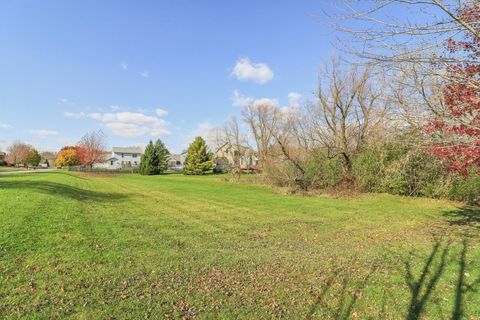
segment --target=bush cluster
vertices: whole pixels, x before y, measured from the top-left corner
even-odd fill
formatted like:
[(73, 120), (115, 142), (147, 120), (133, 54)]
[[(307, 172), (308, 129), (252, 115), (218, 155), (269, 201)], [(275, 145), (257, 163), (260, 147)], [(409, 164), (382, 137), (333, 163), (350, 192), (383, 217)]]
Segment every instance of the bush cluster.
[[(309, 155), (306, 166), (305, 183), (310, 190), (338, 190), (349, 189), (353, 191), (365, 192), (388, 193), (398, 195), (449, 199), (476, 203), (480, 202), (480, 177), (474, 167), (467, 176), (461, 176), (448, 172), (440, 160), (421, 149), (400, 147), (396, 145), (384, 144), (380, 146), (366, 148), (354, 157), (351, 172), (345, 173), (342, 169), (340, 161), (336, 158), (329, 158), (326, 152), (319, 150)], [(270, 183), (280, 186), (298, 190), (298, 181), (295, 181), (295, 169), (287, 162), (279, 162), (266, 166), (264, 174)]]

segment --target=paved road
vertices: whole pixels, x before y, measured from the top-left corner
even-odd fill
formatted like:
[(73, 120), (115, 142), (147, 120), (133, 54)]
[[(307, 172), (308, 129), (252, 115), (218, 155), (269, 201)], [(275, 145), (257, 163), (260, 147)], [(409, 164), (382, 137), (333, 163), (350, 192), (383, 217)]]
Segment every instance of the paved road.
[(36, 170), (30, 170), (14, 171), (10, 171), (0, 172), (0, 175), (19, 174), (20, 173), (33, 173), (50, 172), (55, 170), (57, 169), (40, 169)]

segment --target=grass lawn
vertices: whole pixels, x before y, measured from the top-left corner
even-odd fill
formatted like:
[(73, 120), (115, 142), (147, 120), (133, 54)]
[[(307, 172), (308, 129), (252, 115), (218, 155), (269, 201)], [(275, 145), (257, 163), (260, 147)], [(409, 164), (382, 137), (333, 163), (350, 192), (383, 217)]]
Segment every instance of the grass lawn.
[(29, 170), (26, 168), (9, 167), (6, 166), (0, 166), (0, 172), (5, 172), (16, 171), (20, 171)]
[(53, 172), (49, 173), (0, 176), (0, 318), (148, 319), (167, 318), (209, 318), (400, 319), (480, 319), (480, 213), (477, 207), (464, 207), (450, 202), (381, 195), (370, 195), (352, 199), (336, 199), (279, 195), (262, 186), (228, 183), (218, 176), (192, 177), (177, 175), (146, 177), (137, 175), (97, 176)]

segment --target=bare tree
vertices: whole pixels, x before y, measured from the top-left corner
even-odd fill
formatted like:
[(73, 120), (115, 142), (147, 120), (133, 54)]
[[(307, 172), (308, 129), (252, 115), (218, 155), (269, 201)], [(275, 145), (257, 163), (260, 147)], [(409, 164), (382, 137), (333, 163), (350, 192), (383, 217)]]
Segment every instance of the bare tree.
[(25, 166), (27, 165), (31, 152), (34, 148), (32, 146), (22, 142), (18, 141), (16, 141), (9, 146), (7, 150), (7, 154), (6, 161), (10, 164), (17, 165), (21, 164)]
[(324, 74), (325, 80), (320, 82), (318, 86), (318, 102), (307, 107), (309, 111), (308, 124), (312, 140), (326, 149), (329, 157), (337, 157), (341, 162), (344, 173), (348, 175), (351, 171), (353, 158), (365, 145), (373, 134), (381, 128), (388, 104), (382, 99), (382, 89), (378, 82), (374, 84), (374, 79), (370, 70), (357, 68), (343, 69), (337, 60), (332, 58), (331, 63), (325, 66)]
[(451, 56), (444, 46), (450, 41), (464, 38), (466, 34), (480, 39), (480, 19), (466, 19), (463, 10), (479, 5), (477, 0), (356, 0), (345, 2), (345, 11), (341, 14), (336, 16), (335, 28), (347, 36), (340, 39), (341, 48), (371, 61), (379, 62), (412, 63), (454, 63), (471, 60), (469, 56)]
[(246, 107), (242, 112), (244, 122), (249, 126), (256, 145), (260, 167), (263, 168), (269, 157), (274, 143), (273, 130), (276, 127), (279, 120), (279, 114), (277, 108), (271, 104), (267, 103), (256, 103), (254, 102)]
[(100, 163), (104, 161), (103, 158), (105, 152), (106, 146), (106, 138), (102, 130), (92, 131), (84, 135), (78, 143), (80, 151), (81, 151), (80, 160), (82, 164), (92, 166), (96, 163)]
[(276, 144), (274, 149), (276, 158), (290, 165), (291, 169), (284, 168), (278, 172), (284, 175), (297, 186), (304, 190), (307, 190), (312, 181), (309, 181), (306, 177), (308, 160), (311, 155), (310, 152), (313, 148), (313, 144), (306, 123), (309, 115), (301, 113), (301, 110), (293, 109), (277, 109), (276, 110), (278, 120), (275, 127), (272, 128), (271, 133)]

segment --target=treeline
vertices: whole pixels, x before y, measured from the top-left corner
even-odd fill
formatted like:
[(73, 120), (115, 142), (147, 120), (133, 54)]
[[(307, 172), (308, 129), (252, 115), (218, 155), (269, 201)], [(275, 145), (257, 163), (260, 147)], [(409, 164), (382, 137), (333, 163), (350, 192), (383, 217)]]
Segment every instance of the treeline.
[(30, 166), (35, 167), (39, 166), (42, 157), (38, 151), (32, 146), (22, 142), (18, 141), (13, 143), (7, 150), (5, 160), (1, 160), (0, 165), (23, 166), (25, 167)]
[[(411, 196), (422, 196), (480, 202), (480, 21), (480, 6), (474, 2), (459, 2), (447, 7), (439, 6), (434, 2), (408, 2), (395, 0), (381, 6), (374, 2), (362, 8), (353, 8), (356, 14), (345, 15), (340, 21), (362, 19), (367, 28), (355, 30), (339, 25), (338, 32), (346, 34), (346, 47), (352, 64), (333, 57), (320, 73), (317, 91), (314, 97), (297, 106), (280, 107), (267, 98), (254, 101), (242, 111), (243, 121), (249, 126), (249, 132), (239, 133), (239, 126), (235, 119), (227, 122), (221, 131), (222, 139), (240, 150), (240, 145), (251, 142), (255, 147), (259, 167), (266, 182), (296, 191), (306, 191), (314, 189), (351, 190), (366, 192), (383, 192)], [(417, 25), (381, 20), (383, 13), (388, 20), (387, 8), (406, 11), (421, 7), (426, 19)], [(358, 40), (362, 44), (362, 51), (348, 45)]]

